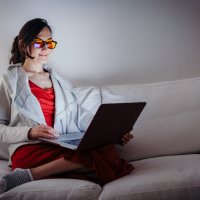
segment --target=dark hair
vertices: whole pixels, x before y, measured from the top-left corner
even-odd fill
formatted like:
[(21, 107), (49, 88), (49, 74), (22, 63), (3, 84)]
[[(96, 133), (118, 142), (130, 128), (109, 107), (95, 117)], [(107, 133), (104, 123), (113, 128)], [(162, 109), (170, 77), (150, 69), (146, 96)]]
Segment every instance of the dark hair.
[[(9, 61), (10, 64), (22, 63), (22, 65), (24, 64), (26, 57), (28, 57), (32, 59), (34, 59), (34, 57), (31, 57), (28, 52), (27, 49), (27, 48), (29, 45), (33, 40), (41, 31), (44, 27), (47, 27), (50, 31), (52, 35), (52, 30), (45, 19), (37, 18), (34, 19), (29, 21), (24, 25), (20, 31), (18, 36), (16, 36), (12, 45), (11, 53), (12, 55)], [(19, 40), (22, 40), (21, 45), (19, 44)], [(26, 48), (25, 49), (25, 51), (22, 50), (22, 47)]]

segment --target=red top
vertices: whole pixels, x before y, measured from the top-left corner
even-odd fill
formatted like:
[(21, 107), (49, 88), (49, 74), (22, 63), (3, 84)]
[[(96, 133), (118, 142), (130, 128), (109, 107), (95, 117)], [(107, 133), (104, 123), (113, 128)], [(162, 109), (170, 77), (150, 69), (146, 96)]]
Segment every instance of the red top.
[(40, 104), (42, 110), (45, 118), (45, 120), (48, 126), (53, 127), (54, 123), (54, 119), (55, 101), (54, 89), (53, 87), (49, 89), (43, 89), (35, 84), (31, 81), (29, 79), (29, 84), (32, 92), (38, 100)]

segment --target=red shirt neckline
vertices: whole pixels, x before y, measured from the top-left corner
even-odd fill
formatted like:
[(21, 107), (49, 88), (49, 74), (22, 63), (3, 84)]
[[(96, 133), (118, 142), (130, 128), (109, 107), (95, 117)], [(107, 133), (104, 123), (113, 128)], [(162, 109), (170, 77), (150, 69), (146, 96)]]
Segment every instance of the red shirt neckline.
[(41, 89), (46, 91), (47, 90), (52, 90), (53, 89), (53, 85), (52, 87), (48, 89), (44, 89), (35, 84), (30, 80), (29, 81), (29, 85), (31, 83), (33, 85)]

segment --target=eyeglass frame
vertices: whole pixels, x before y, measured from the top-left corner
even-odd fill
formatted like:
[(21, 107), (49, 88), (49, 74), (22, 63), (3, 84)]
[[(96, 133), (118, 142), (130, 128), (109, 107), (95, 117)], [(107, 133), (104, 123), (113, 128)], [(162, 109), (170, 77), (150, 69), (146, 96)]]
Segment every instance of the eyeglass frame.
[[(30, 42), (35, 44), (35, 41), (36, 43), (39, 39), (40, 40), (44, 42), (44, 45), (40, 48), (36, 48), (34, 45), (34, 48), (38, 49), (42, 49), (45, 45), (46, 43), (46, 46), (48, 42), (45, 42), (47, 41), (51, 39), (52, 38), (48, 39), (45, 41), (41, 39), (37, 38), (34, 38), (38, 40), (36, 41), (32, 40), (34, 41)], [(47, 48), (50, 49), (54, 49), (56, 47), (57, 43), (57, 42), (52, 40), (51, 42), (55, 42), (56, 44), (54, 48), (48, 48), (48, 45)]]

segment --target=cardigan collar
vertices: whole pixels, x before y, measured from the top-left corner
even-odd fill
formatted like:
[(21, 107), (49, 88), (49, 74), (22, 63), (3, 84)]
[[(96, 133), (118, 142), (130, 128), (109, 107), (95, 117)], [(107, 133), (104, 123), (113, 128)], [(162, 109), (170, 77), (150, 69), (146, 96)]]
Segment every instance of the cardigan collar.
[[(27, 74), (23, 68), (21, 63), (16, 63), (18, 64), (8, 66), (7, 71), (8, 77), (12, 91), (10, 91), (11, 96), (16, 107), (19, 111), (39, 124), (46, 124), (44, 116), (39, 102), (36, 97), (32, 93), (28, 82), (28, 78)], [(77, 104), (77, 98), (73, 92), (73, 88), (70, 82), (66, 79), (57, 74), (54, 70), (47, 65), (43, 64), (43, 69), (47, 70), (50, 74), (54, 89), (55, 95), (55, 116), (54, 123), (61, 119), (69, 113)]]

